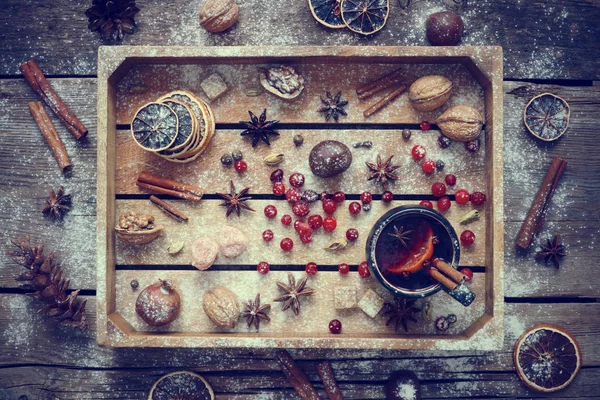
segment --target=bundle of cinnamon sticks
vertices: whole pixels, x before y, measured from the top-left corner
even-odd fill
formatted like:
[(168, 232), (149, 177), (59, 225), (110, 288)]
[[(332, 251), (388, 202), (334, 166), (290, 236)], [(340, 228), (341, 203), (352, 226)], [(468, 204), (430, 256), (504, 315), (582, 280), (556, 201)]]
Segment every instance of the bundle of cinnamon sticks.
[[(313, 385), (288, 352), (284, 350), (277, 352), (277, 360), (284, 374), (302, 400), (319, 400), (318, 394)], [(317, 365), (317, 372), (322, 381), (329, 400), (344, 400), (334, 375), (332, 367), (328, 361), (323, 361)]]
[(204, 193), (203, 189), (196, 186), (180, 182), (153, 174), (146, 171), (143, 171), (139, 173), (136, 184), (139, 187), (156, 193), (168, 195), (195, 202), (200, 201)]
[(358, 88), (356, 92), (359, 100), (364, 100), (374, 95), (387, 89), (394, 88), (394, 90), (389, 93), (377, 102), (363, 112), (364, 117), (367, 118), (379, 111), (389, 104), (406, 90), (406, 85), (403, 83), (404, 79), (401, 74), (401, 70), (397, 69), (381, 77)]
[(454, 268), (444, 261), (438, 258), (433, 260), (433, 268), (429, 268), (429, 273), (435, 280), (443, 285), (450, 290), (454, 290), (461, 284), (465, 281), (466, 276), (459, 271)]

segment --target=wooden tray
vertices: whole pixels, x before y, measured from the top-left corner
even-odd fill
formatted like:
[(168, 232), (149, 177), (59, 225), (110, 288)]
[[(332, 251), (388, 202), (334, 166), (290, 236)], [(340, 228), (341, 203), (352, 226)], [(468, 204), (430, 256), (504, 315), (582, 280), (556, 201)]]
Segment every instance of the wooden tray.
[[(502, 88), (502, 49), (496, 47), (143, 47), (110, 46), (99, 49), (98, 84), (98, 343), (108, 347), (280, 347), (493, 350), (503, 345), (503, 233)], [(455, 189), (482, 190), (488, 197), (482, 220), (468, 226), (477, 234), (477, 244), (462, 253), (461, 266), (470, 266), (476, 271), (471, 287), (478, 299), (466, 309), (442, 292), (427, 298), (433, 308), (433, 317), (454, 313), (459, 319), (446, 333), (436, 332), (432, 322), (409, 323), (410, 333), (394, 333), (380, 314), (372, 320), (359, 309), (349, 312), (336, 311), (333, 306), (334, 287), (356, 285), (360, 296), (370, 287), (390, 302), (391, 297), (373, 278), (361, 279), (355, 269), (365, 258), (365, 240), (374, 221), (395, 205), (416, 203), (430, 196), (430, 183), (443, 178), (443, 172), (427, 178), (410, 158), (410, 148), (417, 143), (426, 146), (429, 158), (445, 160), (445, 171), (459, 176)], [(291, 229), (279, 223), (279, 216), (292, 212), (286, 202), (273, 197), (268, 177), (272, 169), (261, 161), (269, 152), (283, 152), (287, 158), (281, 166), (288, 175), (299, 171), (306, 176), (305, 188), (331, 192), (342, 189), (352, 201), (365, 189), (379, 195), (382, 190), (366, 180), (365, 161), (396, 154), (401, 180), (390, 189), (396, 194), (392, 205), (375, 200), (371, 211), (352, 218), (346, 210), (349, 200), (336, 214), (339, 236), (352, 226), (360, 230), (360, 239), (339, 255), (325, 252), (321, 247), (334, 236), (318, 231), (309, 247), (301, 244)], [(214, 71), (222, 75), (231, 89), (212, 105), (218, 126), (212, 144), (198, 160), (188, 165), (171, 164), (142, 150), (132, 142), (127, 126), (138, 107), (173, 89), (189, 90), (206, 99), (198, 84)], [(448, 76), (457, 84), (457, 90), (442, 109), (424, 114), (411, 109), (405, 94), (379, 113), (366, 120), (361, 112), (376, 100), (358, 101), (354, 89), (360, 84), (401, 66), (408, 81), (432, 73)], [(218, 284), (231, 288), (243, 302), (260, 292), (263, 302), (272, 303), (271, 322), (261, 324), (260, 333), (246, 327), (245, 319), (233, 330), (217, 329), (201, 310), (202, 291)], [(249, 249), (232, 264), (221, 258), (210, 270), (201, 272), (190, 266), (190, 255), (187, 247), (176, 257), (167, 255), (167, 244), (180, 239), (187, 243), (203, 234), (213, 234), (224, 223), (243, 229), (250, 240)], [(444, 109), (457, 104), (471, 105), (485, 113), (485, 131), (479, 153), (467, 153), (460, 142), (443, 151), (435, 144), (439, 131), (418, 132), (418, 123), (423, 120), (433, 121)], [(206, 188), (206, 197), (198, 204), (170, 199), (191, 218), (187, 224), (177, 224), (152, 206), (146, 194), (134, 185), (141, 169)], [(133, 291), (128, 283), (136, 278), (142, 288), (160, 279), (171, 279), (181, 292), (183, 307), (181, 317), (168, 327), (152, 330), (135, 315), (134, 304), (140, 289)], [(321, 179), (311, 175), (306, 158), (313, 145), (326, 138), (338, 139), (348, 145), (369, 139), (374, 143), (373, 149), (352, 149), (354, 162), (342, 179)], [(256, 85), (258, 65), (294, 64), (306, 78), (306, 90), (295, 101), (284, 101), (266, 92), (254, 98), (244, 95), (246, 87)], [(167, 229), (156, 242), (135, 248), (116, 243), (114, 231), (117, 216), (128, 209), (152, 213)], [(287, 270), (300, 277), (307, 261), (319, 263), (319, 273), (308, 281), (318, 292), (303, 301), (300, 317), (280, 310), (282, 304), (271, 302), (279, 293), (275, 281), (286, 281)], [(240, 139), (238, 121), (248, 119), (247, 111), (260, 112), (267, 107), (270, 119), (281, 119), (280, 137), (269, 147), (263, 144), (253, 149), (248, 142)], [(248, 186), (257, 198), (250, 201), (257, 212), (226, 218), (216, 193), (225, 191), (231, 178), (239, 189)], [(338, 124), (326, 122), (316, 111), (321, 93), (339, 90), (348, 101), (347, 116)], [(242, 175), (220, 165), (220, 155), (240, 148), (250, 168)], [(454, 203), (446, 215), (460, 234), (459, 219), (471, 208)], [(280, 252), (278, 242), (287, 235), (297, 242), (291, 254)], [(261, 212), (266, 204), (275, 204), (279, 212), (277, 220), (269, 222)], [(336, 317), (344, 322), (343, 334), (331, 335), (327, 323)], [(255, 265), (263, 259), (270, 262), (273, 270), (265, 277), (255, 272)], [(259, 234), (266, 229), (273, 229), (276, 240), (266, 245)], [(339, 275), (336, 265), (344, 261), (352, 266), (348, 276)], [(291, 138), (301, 132), (306, 143), (295, 149)], [(400, 133), (406, 126), (414, 131), (410, 141), (402, 140)]]

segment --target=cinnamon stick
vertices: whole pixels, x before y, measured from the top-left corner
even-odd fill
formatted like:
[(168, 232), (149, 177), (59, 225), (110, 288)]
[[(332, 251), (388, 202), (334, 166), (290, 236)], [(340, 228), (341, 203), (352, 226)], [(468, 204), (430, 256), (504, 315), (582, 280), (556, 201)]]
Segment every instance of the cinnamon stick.
[(31, 113), (40, 130), (41, 133), (52, 152), (60, 168), (63, 173), (71, 171), (72, 165), (66, 149), (55, 128), (55, 127), (41, 102), (30, 102), (28, 105)]
[(356, 93), (359, 96), (363, 94), (380, 86), (385, 84), (391, 80), (398, 78), (401, 71), (401, 69), (397, 69), (373, 81), (367, 83), (357, 88)]
[(431, 268), (430, 267), (429, 272), (429, 273), (435, 280), (443, 285), (452, 291), (453, 290), (455, 290), (458, 286), (458, 284), (453, 281), (449, 278), (444, 275), (439, 271), (437, 269)]
[(362, 93), (357, 96), (359, 100), (364, 100), (382, 91), (391, 87), (397, 86), (403, 82), (403, 77), (400, 76), (384, 82), (381, 84), (367, 91)]
[(175, 219), (179, 222), (188, 221), (188, 217), (176, 208), (175, 207), (160, 199), (153, 195), (150, 196), (150, 201), (169, 216)]
[(29, 84), (65, 126), (70, 133), (74, 136), (76, 140), (80, 140), (87, 135), (88, 130), (63, 101), (50, 84), (45, 77), (34, 60), (32, 59), (20, 65), (19, 68), (22, 73)]
[(301, 370), (287, 351), (283, 350), (278, 352), (277, 353), (277, 359), (282, 370), (288, 380), (292, 385), (302, 400), (319, 400), (319, 397), (316, 391), (302, 370)]
[(317, 370), (318, 374), (322, 381), (329, 400), (343, 400), (343, 398), (340, 390), (334, 375), (333, 369), (328, 361), (323, 361), (317, 365)]
[(440, 259), (435, 259), (432, 264), (439, 270), (446, 275), (451, 279), (457, 283), (462, 283), (466, 276), (442, 260)]
[(364, 117), (367, 118), (379, 111), (386, 106), (406, 90), (406, 85), (402, 85), (391, 92), (372, 106), (363, 112)]
[[(193, 201), (200, 201), (204, 193), (202, 189), (193, 185), (183, 183), (146, 172), (147, 171), (141, 171), (138, 177), (136, 184), (139, 187), (158, 192), (158, 193), (167, 194)], [(174, 192), (180, 193), (178, 195), (172, 194)]]
[(516, 239), (516, 245), (523, 250), (528, 249), (531, 245), (535, 237), (541, 232), (547, 211), (554, 193), (561, 177), (567, 165), (567, 161), (555, 156), (533, 201), (531, 206)]

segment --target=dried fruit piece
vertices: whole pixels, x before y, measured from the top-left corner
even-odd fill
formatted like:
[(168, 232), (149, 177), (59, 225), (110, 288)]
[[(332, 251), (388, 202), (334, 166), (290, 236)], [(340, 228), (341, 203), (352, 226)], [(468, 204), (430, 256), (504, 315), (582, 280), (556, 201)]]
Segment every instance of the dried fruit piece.
[(173, 399), (196, 400), (214, 400), (214, 393), (212, 388), (203, 377), (193, 372), (187, 371), (176, 371), (163, 376), (156, 381), (151, 388), (148, 400), (169, 400)]
[(353, 31), (365, 35), (370, 35), (382, 29), (386, 23), (389, 13), (389, 0), (341, 0), (341, 14), (343, 21), (348, 28)]
[(313, 16), (318, 22), (327, 27), (337, 29), (345, 27), (345, 24), (341, 17), (341, 13), (340, 6), (341, 0), (309, 0), (309, 7)]
[(519, 376), (526, 386), (534, 390), (545, 393), (555, 392), (565, 388), (571, 383), (581, 368), (582, 360), (581, 352), (578, 342), (571, 334), (557, 327), (543, 324), (532, 328), (524, 333), (515, 344), (514, 353), (514, 362)]
[(567, 102), (563, 99), (551, 93), (544, 93), (531, 99), (525, 108), (523, 117), (525, 125), (531, 134), (544, 141), (552, 141), (561, 137), (568, 128), (570, 113), (570, 108)]
[(175, 141), (178, 134), (179, 126), (178, 116), (172, 108), (164, 104), (158, 103), (149, 103), (140, 108), (137, 112), (132, 122), (131, 127), (132, 136), (137, 144), (145, 150), (156, 152), (169, 148)]

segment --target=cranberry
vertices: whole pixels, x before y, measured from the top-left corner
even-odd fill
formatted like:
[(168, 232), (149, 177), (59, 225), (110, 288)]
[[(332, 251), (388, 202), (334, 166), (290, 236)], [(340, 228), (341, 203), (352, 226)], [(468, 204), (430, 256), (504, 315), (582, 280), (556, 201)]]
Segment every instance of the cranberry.
[(341, 203), (341, 202), (345, 201), (345, 194), (339, 190), (332, 195), (333, 200), (337, 203)]
[(426, 122), (425, 120), (420, 122), (420, 129), (423, 131), (427, 131), (431, 129), (431, 125), (427, 120)]
[(270, 242), (272, 239), (273, 241), (274, 236), (273, 232), (270, 230), (265, 230), (262, 234), (263, 240), (266, 242)]
[(372, 194), (369, 192), (362, 192), (360, 198), (362, 203), (366, 204), (371, 203), (372, 199)]
[(360, 263), (358, 267), (358, 271), (359, 275), (363, 278), (367, 278), (371, 275), (369, 270), (368, 265), (366, 261), (364, 261)]
[(461, 189), (462, 190), (458, 190), (455, 195), (457, 203), (463, 205), (468, 203), (470, 199), (470, 195), (469, 195), (468, 191)]
[(465, 281), (468, 282), (472, 280), (473, 276), (473, 271), (469, 268), (464, 268), (459, 271), (464, 275), (465, 275)]
[(265, 261), (262, 261), (258, 263), (257, 267), (257, 271), (262, 274), (265, 275), (270, 271), (270, 265), (269, 263)]
[(432, 186), (431, 191), (432, 189), (432, 194), (437, 197), (441, 197), (445, 195), (446, 193), (446, 186), (444, 183), (440, 182), (435, 182)]
[(281, 219), (281, 223), (287, 226), (291, 224), (292, 221), (292, 217), (290, 215), (286, 214), (287, 215), (283, 215)]
[(318, 269), (317, 264), (313, 262), (310, 262), (306, 264), (306, 266), (305, 270), (308, 275), (314, 275), (317, 273)]
[(486, 197), (484, 193), (480, 192), (473, 192), (471, 195), (471, 203), (475, 206), (480, 206), (484, 204), (486, 200)]
[(338, 267), (339, 273), (344, 275), (349, 273), (349, 265), (345, 263), (340, 263)]
[(267, 205), (264, 209), (264, 214), (267, 218), (272, 219), (274, 219), (277, 215), (277, 208), (273, 205)]
[(322, 202), (322, 207), (325, 213), (330, 214), (334, 213), (335, 212), (337, 207), (337, 203), (332, 199), (327, 199)]
[(354, 201), (350, 203), (348, 208), (350, 213), (353, 215), (358, 215), (360, 212), (362, 207), (361, 207), (360, 203)]
[(303, 217), (304, 216), (308, 215), (310, 211), (309, 207), (307, 203), (303, 201), (297, 201), (292, 207), (292, 212), (297, 216)]
[(435, 171), (436, 167), (436, 163), (432, 160), (426, 160), (422, 165), (422, 169), (425, 174), (431, 174)]
[(359, 236), (359, 231), (353, 228), (351, 228), (346, 231), (346, 237), (348, 241), (353, 242), (357, 240)]
[(382, 201), (386, 203), (393, 201), (393, 193), (390, 191), (384, 191), (382, 195)]
[(282, 169), (277, 169), (273, 171), (270, 176), (270, 181), (274, 183), (283, 181), (284, 173)]
[(285, 238), (281, 240), (280, 245), (281, 249), (286, 252), (291, 251), (293, 247), (294, 244), (291, 238)]
[(307, 224), (304, 220), (300, 219), (294, 222), (294, 229), (300, 234), (302, 234), (312, 232), (309, 224)]
[(411, 151), (412, 157), (415, 160), (420, 160), (424, 158), (426, 154), (426, 148), (421, 145), (415, 145), (412, 149)]
[(443, 149), (448, 148), (451, 144), (451, 140), (447, 137), (442, 135), (438, 137), (438, 143), (439, 147)]
[(462, 245), (468, 247), (474, 244), (475, 240), (475, 235), (472, 231), (468, 230), (464, 230), (460, 236), (460, 240)]
[(303, 244), (307, 244), (312, 242), (312, 232), (310, 229), (309, 231), (305, 231), (300, 234), (300, 239)]
[(278, 195), (276, 196), (281, 196), (285, 194), (285, 186), (284, 184), (280, 182), (276, 182), (273, 186), (273, 194)]
[(236, 172), (241, 173), (245, 172), (247, 170), (247, 166), (248, 167), (246, 162), (242, 160), (239, 160), (234, 163), (234, 167), (236, 171)]
[(329, 322), (329, 329), (332, 334), (338, 334), (341, 332), (342, 328), (342, 324), (339, 320), (335, 319)]
[(427, 200), (423, 200), (418, 204), (421, 206), (428, 207), (426, 208), (433, 209), (433, 205), (431, 201)]
[(310, 203), (316, 202), (319, 198), (319, 194), (313, 190), (310, 190), (310, 189), (303, 192), (301, 198), (307, 202)]
[(329, 217), (325, 217), (323, 223), (323, 227), (327, 232), (331, 232), (336, 229), (337, 223), (337, 222), (333, 217), (327, 216)]
[(286, 195), (286, 200), (291, 203), (295, 203), (301, 199), (301, 192), (296, 188), (291, 188), (287, 190)]
[(308, 219), (308, 223), (311, 228), (316, 230), (322, 227), (323, 223), (323, 218), (319, 215), (311, 215)]
[(465, 143), (465, 149), (469, 152), (474, 153), (480, 150), (480, 141), (479, 139), (475, 139), (471, 141)]
[(446, 211), (450, 208), (451, 204), (451, 202), (448, 196), (444, 196), (440, 198), (437, 203), (438, 209), (441, 211)]
[(304, 175), (303, 175), (299, 173), (293, 173), (289, 178), (289, 182), (291, 186), (298, 188), (303, 186), (304, 185), (305, 179)]
[(455, 185), (457, 180), (456, 176), (452, 174), (448, 174), (447, 176), (446, 174), (445, 180), (446, 184), (450, 186), (454, 186)]

